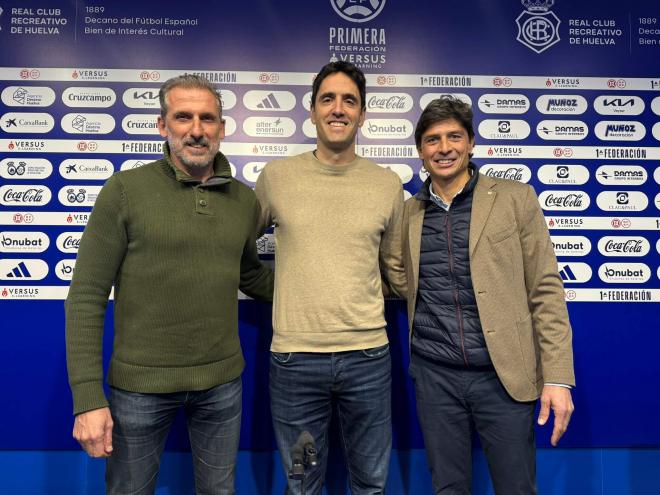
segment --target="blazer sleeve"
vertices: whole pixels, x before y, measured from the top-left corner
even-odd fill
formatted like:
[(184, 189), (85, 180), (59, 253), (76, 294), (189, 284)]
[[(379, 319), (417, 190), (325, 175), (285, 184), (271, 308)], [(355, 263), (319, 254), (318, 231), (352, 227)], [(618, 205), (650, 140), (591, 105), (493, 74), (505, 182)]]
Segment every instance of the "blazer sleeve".
[(528, 186), (522, 206), (521, 221), (519, 226), (524, 268), (524, 275), (530, 313), (541, 360), (542, 374), (544, 383), (559, 383), (574, 386), (575, 382), (573, 363), (572, 334), (564, 293), (563, 283), (558, 271), (557, 262), (547, 226), (536, 195), (532, 187)]

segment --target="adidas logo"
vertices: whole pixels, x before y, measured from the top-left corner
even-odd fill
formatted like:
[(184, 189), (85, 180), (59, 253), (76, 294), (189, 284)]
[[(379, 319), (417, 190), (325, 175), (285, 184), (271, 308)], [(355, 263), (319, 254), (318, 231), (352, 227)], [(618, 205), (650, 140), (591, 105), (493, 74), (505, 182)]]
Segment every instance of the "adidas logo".
[(257, 106), (257, 108), (262, 109), (280, 109), (281, 107), (279, 103), (272, 92), (267, 97), (262, 100)]

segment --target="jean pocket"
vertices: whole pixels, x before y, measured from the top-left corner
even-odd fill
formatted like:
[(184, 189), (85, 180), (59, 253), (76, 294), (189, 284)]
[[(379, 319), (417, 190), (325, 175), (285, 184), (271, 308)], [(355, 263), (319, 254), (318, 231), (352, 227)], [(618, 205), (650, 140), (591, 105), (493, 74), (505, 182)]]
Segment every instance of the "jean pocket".
[(276, 362), (280, 364), (285, 364), (289, 362), (293, 356), (293, 352), (285, 353), (275, 352), (271, 351), (271, 358)]
[(389, 351), (389, 344), (385, 344), (385, 345), (372, 348), (364, 349), (361, 352), (368, 358), (378, 358), (387, 355)]

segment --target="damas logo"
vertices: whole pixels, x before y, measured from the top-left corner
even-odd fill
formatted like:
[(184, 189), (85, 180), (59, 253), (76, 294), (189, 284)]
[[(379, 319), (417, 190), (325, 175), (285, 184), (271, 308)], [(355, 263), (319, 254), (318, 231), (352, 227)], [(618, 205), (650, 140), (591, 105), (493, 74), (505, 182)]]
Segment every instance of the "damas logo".
[(61, 188), (58, 194), (58, 199), (60, 203), (66, 206), (75, 206), (92, 207), (102, 186), (91, 186), (87, 185), (85, 186), (74, 186), (76, 187), (66, 186)]
[(530, 133), (530, 129), (529, 125), (526, 121), (522, 120), (490, 119), (485, 119), (479, 125), (478, 130), (480, 135), (486, 139), (509, 140), (515, 140), (524, 139), (528, 137)]
[(112, 106), (116, 101), (116, 94), (112, 89), (105, 87), (70, 87), (62, 92), (62, 100), (65, 105), (69, 107), (88, 107), (107, 108)]
[(8, 179), (18, 180), (31, 179), (44, 179), (49, 177), (52, 173), (53, 167), (49, 160), (38, 158), (7, 158), (0, 161), (0, 177)]
[(604, 191), (599, 193), (596, 199), (597, 204), (600, 209), (606, 211), (642, 211), (646, 209), (648, 205), (648, 198), (642, 191)]
[(583, 140), (588, 134), (588, 127), (584, 122), (576, 120), (543, 120), (538, 123), (536, 129), (537, 134), (544, 140)]
[(128, 134), (159, 135), (157, 124), (158, 115), (142, 114), (128, 114), (122, 120), (122, 129)]
[(573, 257), (584, 256), (590, 253), (592, 246), (590, 241), (587, 237), (581, 236), (551, 236), (552, 243), (556, 256), (562, 256)]
[(539, 112), (543, 114), (572, 114), (577, 115), (582, 114), (587, 110), (588, 106), (586, 99), (584, 97), (577, 95), (569, 95), (547, 94), (545, 95), (541, 95), (536, 101), (536, 107)]
[(48, 187), (41, 185), (6, 185), (0, 187), (0, 204), (8, 206), (41, 206), (45, 205), (51, 200), (52, 194)]
[(594, 128), (595, 135), (601, 140), (608, 141), (638, 141), (644, 138), (646, 134), (646, 130), (643, 124), (637, 121), (599, 121)]
[(46, 133), (52, 130), (55, 123), (53, 118), (50, 114), (44, 113), (28, 113), (10, 112), (4, 114), (0, 119), (1, 130), (8, 133)]
[(64, 253), (77, 253), (80, 243), (82, 236), (82, 232), (63, 232), (57, 237), (56, 241), (56, 245), (58, 250)]
[(522, 114), (528, 111), (530, 106), (529, 100), (525, 95), (519, 94), (483, 94), (478, 101), (479, 108), (482, 112), (490, 114)]
[(568, 191), (546, 190), (539, 195), (539, 201), (543, 210), (556, 210), (579, 211), (587, 209), (590, 204), (590, 197), (583, 191)]
[(359, 23), (370, 21), (377, 17), (382, 11), (387, 0), (329, 0), (335, 12), (343, 19), (350, 22)]
[(243, 129), (246, 134), (253, 137), (290, 137), (296, 132), (296, 124), (290, 117), (263, 117), (248, 117), (243, 123)]
[(62, 162), (59, 167), (59, 172), (62, 177), (71, 180), (104, 180), (109, 178), (114, 172), (114, 168), (112, 164), (109, 160), (99, 159), (67, 159)]
[(581, 165), (560, 165), (548, 164), (540, 167), (537, 173), (539, 179), (542, 183), (552, 185), (581, 185), (586, 183), (589, 179), (590, 174), (587, 168)]
[(55, 100), (55, 93), (50, 87), (27, 86), (23, 87), (19, 86), (8, 86), (1, 93), (1, 100), (6, 106), (13, 107), (47, 107), (53, 104)]
[(514, 180), (524, 183), (528, 183), (531, 179), (532, 175), (531, 170), (526, 165), (518, 164), (485, 164), (478, 169), (480, 173), (489, 177)]
[(606, 236), (600, 239), (598, 243), (598, 249), (601, 254), (605, 256), (619, 256), (642, 257), (648, 254), (650, 250), (650, 244), (648, 240), (643, 237)]
[(647, 172), (643, 167), (634, 165), (603, 165), (598, 168), (595, 173), (597, 181), (601, 184), (606, 185), (641, 185), (645, 183), (647, 179)]
[(647, 265), (642, 263), (605, 263), (600, 266), (598, 271), (600, 279), (606, 283), (631, 283), (629, 284), (642, 283), (648, 281), (651, 275), (651, 271)]
[(0, 252), (11, 253), (37, 253), (45, 251), (49, 246), (50, 242), (48, 236), (42, 232), (30, 232), (6, 231), (0, 233)]
[(62, 129), (69, 134), (109, 134), (115, 127), (115, 120), (111, 115), (107, 114), (79, 113), (70, 113), (61, 118), (61, 123)]
[(412, 122), (406, 119), (366, 119), (362, 127), (361, 131), (364, 136), (369, 139), (407, 139), (413, 134), (413, 126)]
[(645, 107), (644, 101), (640, 97), (634, 96), (618, 96), (600, 95), (594, 101), (594, 108), (596, 112), (602, 115), (639, 115), (644, 111)]
[(376, 113), (405, 113), (410, 111), (413, 107), (413, 101), (411, 96), (406, 93), (368, 93), (366, 98), (367, 102), (367, 110)]

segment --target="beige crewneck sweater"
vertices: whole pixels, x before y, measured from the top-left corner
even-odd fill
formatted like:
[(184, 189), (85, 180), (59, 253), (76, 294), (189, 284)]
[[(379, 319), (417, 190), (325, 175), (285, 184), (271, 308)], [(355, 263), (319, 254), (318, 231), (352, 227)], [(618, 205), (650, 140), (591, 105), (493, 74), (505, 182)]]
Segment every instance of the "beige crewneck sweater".
[(312, 152), (268, 163), (259, 177), (255, 191), (262, 207), (261, 229), (275, 224), (275, 286), (273, 320), (274, 333), (271, 348), (274, 352), (335, 352), (370, 348), (387, 343), (381, 282), (381, 270), (395, 290), (402, 291), (405, 283), (401, 251), (402, 185), (396, 174), (360, 157), (343, 166), (326, 165), (317, 160)]

